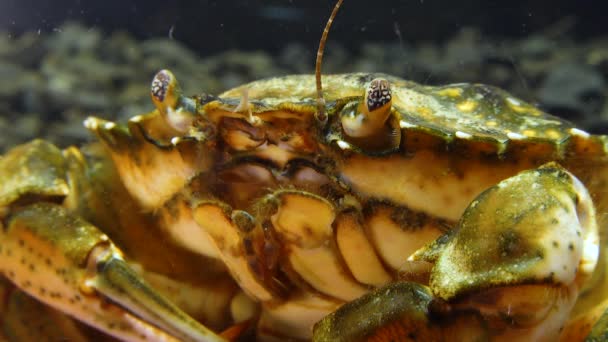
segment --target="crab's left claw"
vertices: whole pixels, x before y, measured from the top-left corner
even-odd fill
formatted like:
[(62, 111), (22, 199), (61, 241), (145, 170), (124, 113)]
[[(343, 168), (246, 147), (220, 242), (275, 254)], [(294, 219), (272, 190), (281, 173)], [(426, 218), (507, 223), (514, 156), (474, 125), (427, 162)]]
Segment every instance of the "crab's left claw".
[(72, 215), (63, 207), (50, 203), (37, 203), (16, 210), (8, 216), (1, 237), (4, 263), (0, 266), (9, 279), (23, 290), (40, 300), (121, 339), (133, 340), (148, 339), (195, 341), (223, 341), (223, 339), (194, 320), (149, 286), (123, 259), (120, 252), (106, 236), (95, 227), (76, 216)]
[(207, 341), (224, 340), (180, 310), (167, 299), (156, 292), (123, 260), (122, 255), (106, 234), (74, 212), (58, 203), (66, 204), (70, 189), (66, 176), (70, 165), (64, 154), (51, 144), (38, 140), (11, 150), (0, 159), (0, 178), (3, 183), (0, 194), (0, 273), (21, 290), (40, 301), (122, 340)]
[[(548, 164), (539, 169), (523, 172), (500, 183), (481, 194), (465, 211), (457, 227), (428, 246), (415, 253), (410, 259), (433, 264), (428, 287), (416, 284), (390, 285), (345, 306), (315, 325), (315, 340), (333, 340), (336, 336), (349, 334), (349, 340), (373, 337), (414, 337), (422, 333), (431, 340), (474, 340), (478, 337), (494, 340), (557, 340), (582, 287), (594, 269), (598, 258), (599, 243), (595, 212), (588, 192), (575, 177), (556, 164)], [(378, 314), (372, 312), (371, 307), (377, 307)]]

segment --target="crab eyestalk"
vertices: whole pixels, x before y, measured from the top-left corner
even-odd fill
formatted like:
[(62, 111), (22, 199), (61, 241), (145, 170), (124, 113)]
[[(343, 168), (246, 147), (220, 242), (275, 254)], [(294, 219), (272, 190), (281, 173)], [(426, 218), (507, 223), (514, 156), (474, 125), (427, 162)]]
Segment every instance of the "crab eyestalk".
[(196, 110), (196, 105), (193, 100), (183, 95), (180, 87), (175, 77), (171, 71), (167, 70), (160, 70), (152, 80), (150, 93), (153, 103), (159, 112), (170, 126), (181, 133), (187, 133), (193, 122)]
[(381, 130), (389, 117), (392, 105), (392, 95), (389, 82), (385, 79), (378, 78), (371, 81), (367, 88), (363, 102), (358, 105), (356, 110), (347, 111), (341, 116), (341, 121), (344, 132), (351, 137), (366, 137), (374, 134)]

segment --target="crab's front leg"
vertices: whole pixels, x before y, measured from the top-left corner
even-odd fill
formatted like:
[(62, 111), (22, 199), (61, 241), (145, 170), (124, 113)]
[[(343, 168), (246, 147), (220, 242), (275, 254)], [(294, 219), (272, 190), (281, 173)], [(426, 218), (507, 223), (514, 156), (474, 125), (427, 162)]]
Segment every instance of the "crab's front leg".
[(123, 260), (122, 253), (102, 231), (62, 205), (70, 190), (65, 179), (69, 166), (61, 151), (50, 144), (40, 141), (35, 141), (12, 150), (0, 159), (0, 273), (21, 290), (42, 302), (122, 340), (154, 340), (219, 341), (223, 339), (194, 320), (153, 289)]
[(598, 235), (594, 210), (588, 192), (574, 176), (555, 164), (549, 164), (538, 169), (523, 172), (498, 184), (483, 193), (469, 205), (456, 228), (413, 255), (410, 259), (433, 264), (429, 284), (401, 283), (388, 285), (344, 306), (315, 325), (314, 339), (322, 341), (378, 339), (390, 340), (396, 337), (415, 340), (557, 340), (576, 300), (580, 289), (595, 267), (598, 256)]

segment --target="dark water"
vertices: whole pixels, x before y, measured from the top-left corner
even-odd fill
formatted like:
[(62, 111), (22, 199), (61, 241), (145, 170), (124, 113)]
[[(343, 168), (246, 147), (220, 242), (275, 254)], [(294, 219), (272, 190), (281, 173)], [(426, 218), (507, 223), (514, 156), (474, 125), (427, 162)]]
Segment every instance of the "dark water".
[[(18, 32), (36, 30), (51, 31), (66, 21), (78, 21), (90, 27), (94, 26), (107, 32), (124, 29), (140, 39), (167, 35), (172, 27), (174, 36), (202, 55), (212, 54), (216, 51), (229, 49), (250, 50), (257, 49), (277, 53), (287, 42), (298, 42), (307, 45), (315, 43), (333, 5), (334, 0), (276, 0), (256, 1), (244, 0), (222, 1), (128, 1), (119, 0), (97, 1), (69, 0), (46, 1), (38, 0), (3, 0), (0, 6), (0, 28)], [(578, 39), (602, 35), (607, 31), (602, 23), (607, 6), (600, 1), (570, 1), (566, 0), (548, 1), (486, 1), (390, 0), (368, 1), (351, 0), (346, 1), (334, 26), (331, 36), (350, 49), (357, 49), (363, 40), (389, 43), (399, 39), (394, 26), (400, 27), (400, 37), (408, 42), (425, 41), (443, 42), (462, 27), (472, 26), (493, 37), (524, 37), (543, 29), (567, 17), (574, 19), (575, 23), (568, 32)]]
[[(320, 33), (333, 6), (333, 1), (119, 1), (30, 1), (2, 0), (0, 7), (0, 149), (38, 135), (65, 144), (83, 141), (87, 136), (81, 126), (82, 119), (91, 114), (115, 118), (124, 118), (151, 109), (146, 89), (152, 76), (159, 69), (172, 68), (187, 93), (215, 93), (254, 79), (287, 74), (312, 72)], [(481, 82), (500, 86), (552, 113), (566, 117), (592, 132), (608, 132), (608, 103), (606, 99), (608, 79), (608, 33), (603, 22), (604, 6), (595, 1), (547, 1), (517, 2), (491, 1), (453, 2), (424, 0), (410, 1), (347, 1), (337, 17), (328, 42), (324, 72), (381, 71), (428, 84), (459, 82)]]

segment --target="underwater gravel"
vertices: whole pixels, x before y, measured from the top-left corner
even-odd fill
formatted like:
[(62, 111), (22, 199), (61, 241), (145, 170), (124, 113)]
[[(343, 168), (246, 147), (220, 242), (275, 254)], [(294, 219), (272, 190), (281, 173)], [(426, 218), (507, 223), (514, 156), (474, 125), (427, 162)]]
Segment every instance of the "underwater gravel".
[[(49, 35), (30, 32), (16, 37), (0, 32), (0, 152), (16, 144), (38, 137), (48, 139), (62, 147), (91, 139), (81, 123), (88, 115), (95, 115), (114, 120), (124, 120), (131, 116), (149, 111), (153, 108), (149, 98), (149, 82), (158, 70), (168, 68), (174, 72), (186, 94), (215, 94), (248, 81), (274, 76), (313, 72), (316, 43), (310, 46), (295, 43), (287, 44), (277, 56), (261, 51), (224, 51), (212, 56), (201, 58), (178, 41), (165, 38), (138, 41), (126, 32), (115, 32), (108, 35), (76, 23), (68, 23)], [(442, 44), (418, 42), (414, 45), (363, 43), (357, 53), (345, 50), (338, 42), (331, 41), (327, 46), (323, 73), (360, 72), (384, 72), (431, 85), (458, 82), (480, 82), (499, 86), (551, 113), (575, 122), (584, 129), (596, 133), (608, 133), (608, 36), (585, 42), (575, 42), (565, 34), (534, 34), (522, 40), (489, 39), (473, 28), (465, 28)]]

